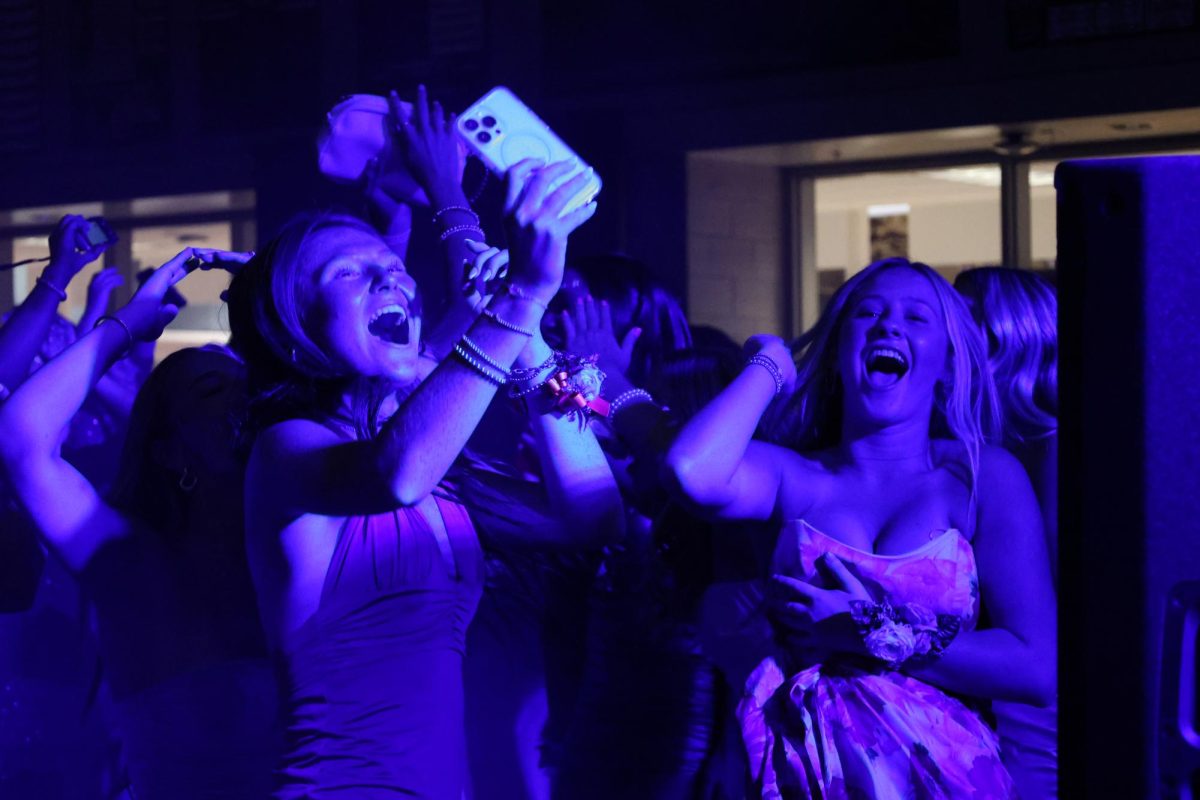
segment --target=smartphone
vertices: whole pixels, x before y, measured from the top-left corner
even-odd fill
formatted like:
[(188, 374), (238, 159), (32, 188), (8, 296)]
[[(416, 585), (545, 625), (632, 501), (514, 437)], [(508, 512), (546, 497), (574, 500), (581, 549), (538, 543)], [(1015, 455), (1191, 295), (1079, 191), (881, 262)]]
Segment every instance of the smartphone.
[(116, 233), (103, 217), (92, 217), (87, 219), (88, 225), (86, 232), (86, 236), (88, 243), (92, 246), (106, 246), (117, 242), (119, 238)]
[[(459, 115), (456, 124), (457, 132), (470, 150), (484, 162), (493, 173), (503, 176), (513, 164), (527, 158), (536, 158), (548, 163), (577, 160), (579, 167), (557, 182), (555, 187), (590, 167), (529, 108), (506, 87), (498, 86), (488, 92)], [(588, 182), (568, 203), (562, 213), (566, 214), (592, 201), (603, 187), (600, 177), (592, 170)]]

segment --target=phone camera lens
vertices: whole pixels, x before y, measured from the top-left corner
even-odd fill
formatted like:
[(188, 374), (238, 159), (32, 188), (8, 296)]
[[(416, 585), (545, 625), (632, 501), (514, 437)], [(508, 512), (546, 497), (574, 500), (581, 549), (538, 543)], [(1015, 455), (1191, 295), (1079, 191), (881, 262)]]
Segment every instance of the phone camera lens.
[(482, 122), (483, 126), (487, 128), (491, 128), (495, 126), (496, 122), (495, 118), (489, 115), (482, 118)]
[(492, 137), (489, 133), (485, 131), (480, 131), (476, 136), (479, 142), (485, 143), (489, 142)]
[(469, 131), (473, 131), (477, 129), (479, 125), (478, 121), (471, 119), (467, 119), (464, 123), (464, 128)]

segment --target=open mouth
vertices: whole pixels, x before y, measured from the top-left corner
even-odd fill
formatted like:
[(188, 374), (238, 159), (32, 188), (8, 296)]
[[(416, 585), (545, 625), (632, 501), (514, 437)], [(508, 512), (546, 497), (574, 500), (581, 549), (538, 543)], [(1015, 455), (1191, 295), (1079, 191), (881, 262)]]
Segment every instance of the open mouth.
[(381, 308), (374, 313), (368, 324), (368, 331), (374, 336), (390, 344), (405, 345), (409, 344), (410, 334), (409, 315), (407, 310), (402, 305), (392, 304)]
[(868, 382), (873, 388), (887, 388), (896, 384), (909, 370), (909, 363), (907, 357), (897, 349), (884, 346), (876, 346), (867, 350), (865, 357), (866, 371)]

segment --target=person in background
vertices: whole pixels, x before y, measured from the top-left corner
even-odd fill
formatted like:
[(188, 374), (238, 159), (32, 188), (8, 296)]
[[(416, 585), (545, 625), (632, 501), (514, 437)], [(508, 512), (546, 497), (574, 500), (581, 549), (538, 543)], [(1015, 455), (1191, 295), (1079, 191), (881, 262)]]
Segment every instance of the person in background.
[(233, 451), (233, 418), (243, 395), (242, 366), (222, 353), (186, 349), (162, 361), (139, 391), (113, 489), (105, 497), (63, 457), (60, 444), (70, 423), (103, 373), (137, 342), (154, 341), (178, 310), (164, 299), (193, 263), (237, 265), (244, 256), (188, 249), (156, 271), (125, 306), (107, 317), (27, 379), (0, 409), (0, 457), (13, 490), (42, 540), (78, 579), (96, 613), (99, 648), (130, 780), (137, 798), (258, 798), (267, 792), (278, 746), (274, 681), (255, 614), (242, 537), (241, 470)]
[[(1041, 510), (1051, 573), (1057, 583), (1058, 567), (1057, 526), (1057, 308), (1054, 286), (1029, 270), (993, 267), (968, 270), (958, 274), (954, 286), (966, 299), (988, 342), (988, 364), (998, 389), (1003, 420), (1002, 441), (1005, 448), (1019, 459), (1031, 479)], [(1044, 708), (997, 700), (992, 706), (1001, 740), (1001, 753), (1024, 800), (1052, 800), (1057, 797), (1057, 704)]]
[[(34, 526), (29, 522), (7, 483), (0, 477), (0, 615), (0, 761), (0, 797), (37, 797), (54, 800), (110, 793), (117, 782), (115, 747), (97, 703), (98, 652), (77, 583), (57, 559), (47, 558)], [(87, 219), (71, 214), (58, 221), (49, 239), (51, 258), (24, 301), (8, 314), (0, 328), (0, 403), (43, 363), (74, 341), (74, 328), (57, 313), (72, 279), (107, 248), (87, 241)]]
[[(746, 367), (727, 389), (684, 426), (667, 455), (668, 476), (680, 498), (710, 518), (770, 521), (780, 528), (769, 562), (759, 565), (770, 589), (707, 609), (715, 643), (728, 636), (728, 650), (712, 653), (740, 696), (736, 710), (749, 792), (766, 797), (1015, 797), (994, 733), (956, 694), (1047, 705), (1055, 695), (1055, 604), (1036, 498), (1019, 461), (985, 442), (999, 422), (983, 342), (963, 299), (931, 268), (899, 258), (872, 264), (841, 286), (812, 332), (797, 368), (786, 345), (774, 336), (751, 339)], [(777, 396), (784, 404), (770, 425), (776, 444), (751, 441), (760, 420)], [(988, 609), (991, 628), (975, 630), (981, 603)], [(766, 611), (770, 626), (751, 625), (756, 611)]]

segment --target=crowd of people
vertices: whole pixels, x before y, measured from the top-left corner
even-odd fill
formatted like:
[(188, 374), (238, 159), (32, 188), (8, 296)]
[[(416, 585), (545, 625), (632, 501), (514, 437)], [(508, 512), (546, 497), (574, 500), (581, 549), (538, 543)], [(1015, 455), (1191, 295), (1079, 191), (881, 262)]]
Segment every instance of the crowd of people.
[[(149, 274), (127, 303), (107, 314), (118, 273), (98, 272), (78, 326), (57, 315), (69, 281), (104, 251), (85, 237), (82, 217), (64, 217), (50, 239), (50, 263), (0, 329), (0, 549), (4, 690), (0, 703), (0, 794), (6, 797), (249, 798), (969, 798), (1056, 798), (1056, 305), (1053, 285), (1026, 270), (969, 269), (952, 285), (922, 262), (887, 258), (856, 273), (834, 294), (814, 328), (793, 343), (765, 333), (740, 346), (717, 331), (691, 330), (679, 303), (642, 263), (621, 254), (568, 255), (569, 236), (595, 212), (595, 202), (567, 210), (586, 177), (566, 163), (518, 162), (503, 179), (503, 240), (490, 239), (462, 188), (464, 161), (450, 117), (420, 89), (411, 108), (391, 98), (391, 158), (367, 171), (362, 215), (335, 210), (297, 215), (252, 254), (188, 248)], [(184, 302), (175, 287), (196, 269), (228, 271), (229, 343), (182, 350), (153, 365), (153, 344)], [(443, 308), (427, 308), (406, 264), (413, 219), (428, 217), (450, 291)], [(62, 662), (45, 671), (34, 653), (55, 636)]]

